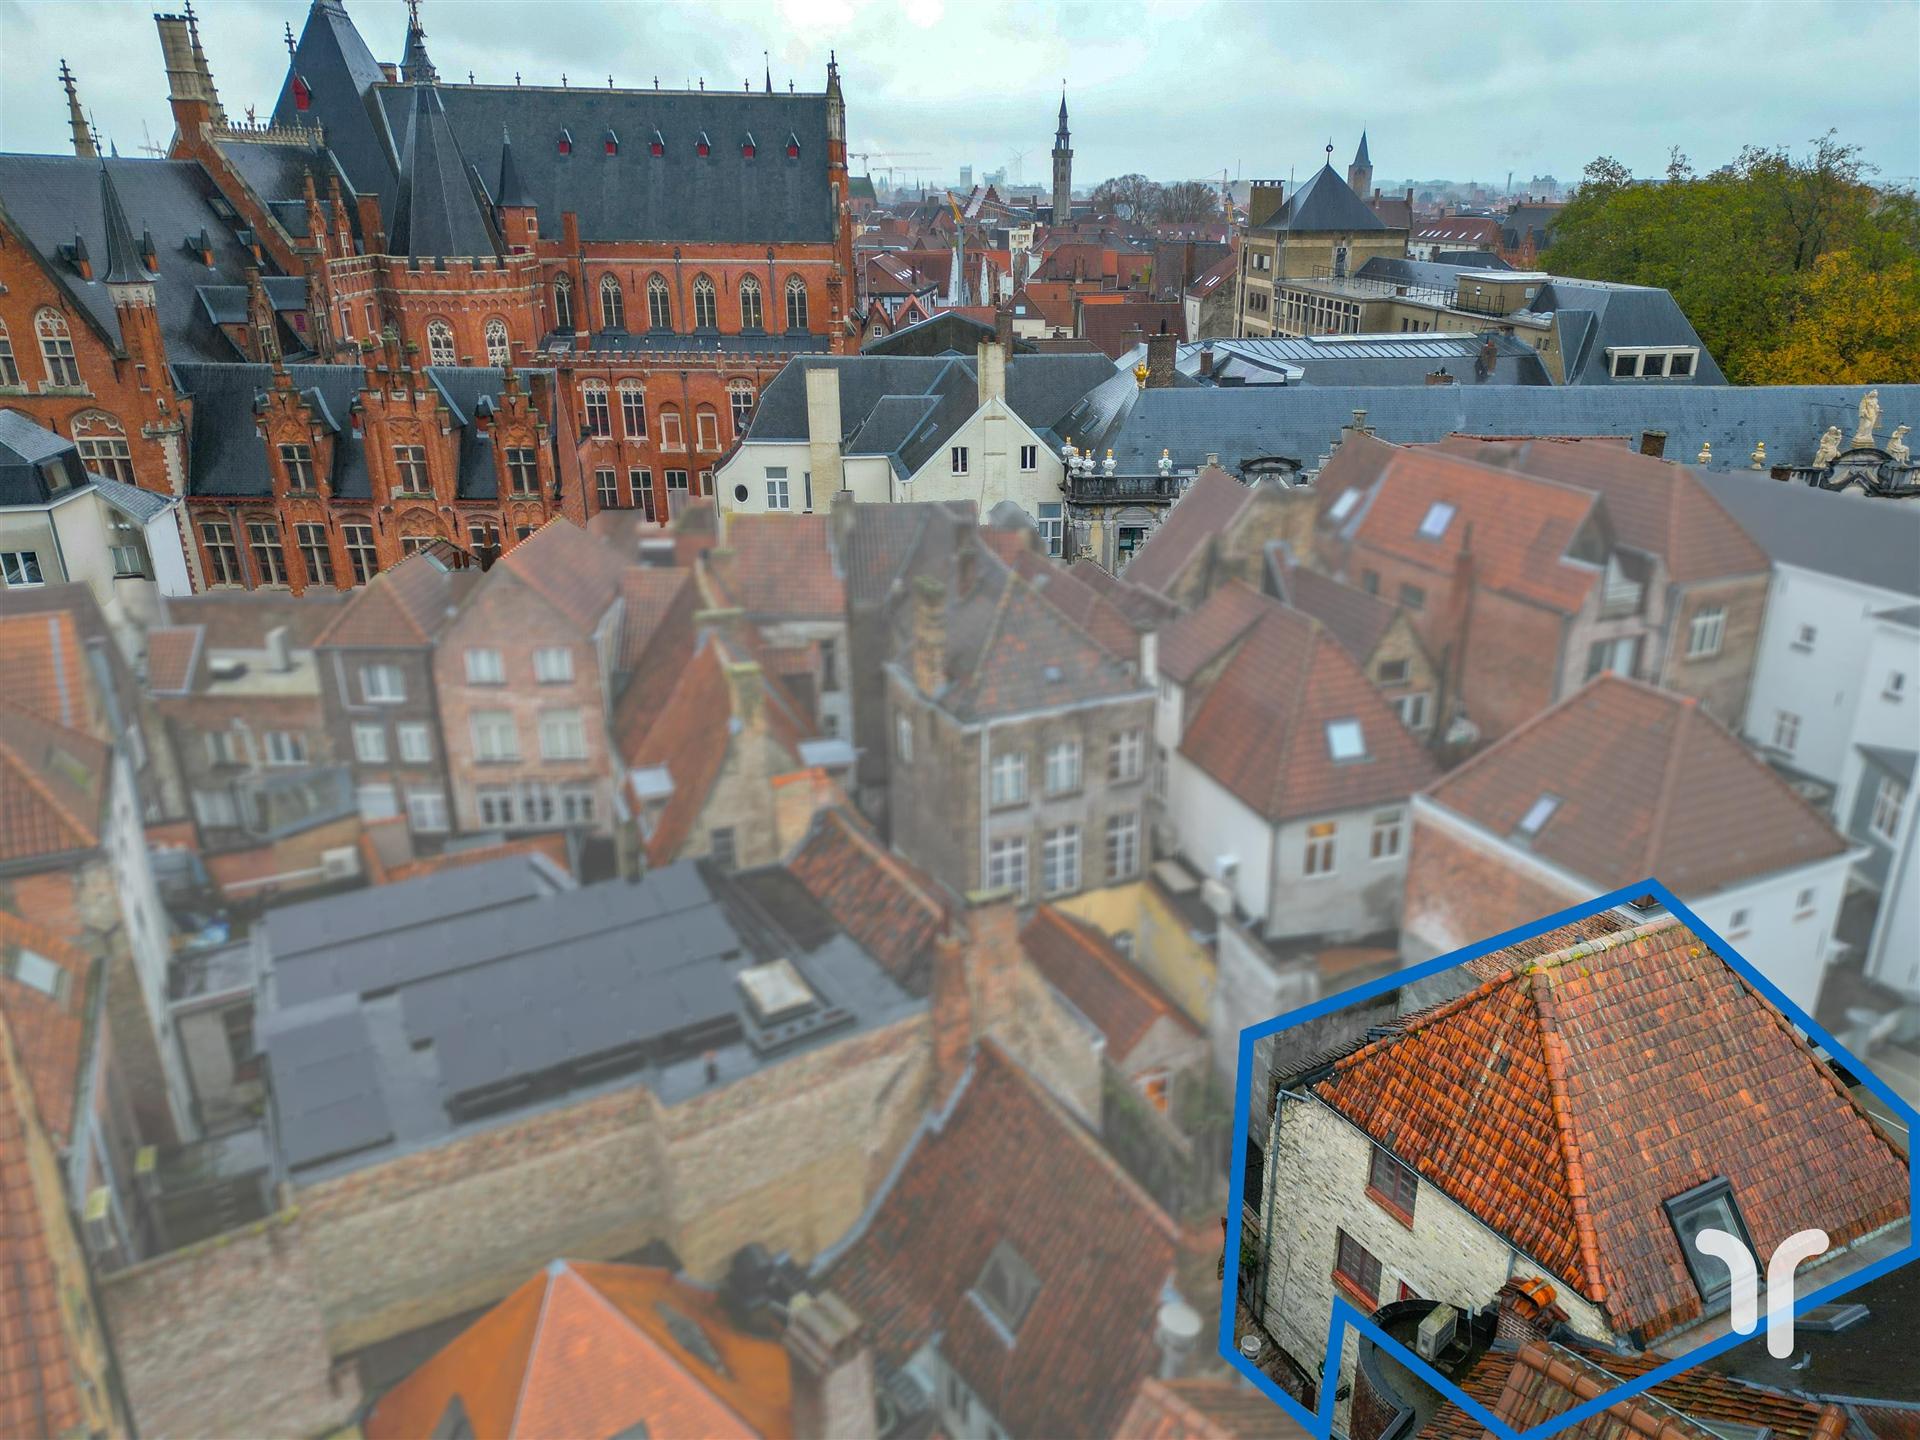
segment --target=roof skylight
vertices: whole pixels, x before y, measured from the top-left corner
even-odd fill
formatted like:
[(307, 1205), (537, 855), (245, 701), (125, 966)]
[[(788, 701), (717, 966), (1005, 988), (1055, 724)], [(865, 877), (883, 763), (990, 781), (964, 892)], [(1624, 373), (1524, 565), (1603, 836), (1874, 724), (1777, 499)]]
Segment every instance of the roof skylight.
[(1326, 728), (1327, 740), (1330, 753), (1334, 761), (1346, 761), (1364, 758), (1366, 753), (1364, 735), (1360, 722), (1356, 719), (1342, 719), (1329, 722)]
[(1533, 804), (1520, 821), (1518, 828), (1521, 833), (1530, 836), (1537, 835), (1552, 817), (1561, 803), (1560, 798), (1549, 793), (1543, 793)]
[(1456, 507), (1448, 502), (1436, 501), (1429, 508), (1419, 527), (1419, 533), (1423, 538), (1438, 539), (1443, 535), (1456, 512)]

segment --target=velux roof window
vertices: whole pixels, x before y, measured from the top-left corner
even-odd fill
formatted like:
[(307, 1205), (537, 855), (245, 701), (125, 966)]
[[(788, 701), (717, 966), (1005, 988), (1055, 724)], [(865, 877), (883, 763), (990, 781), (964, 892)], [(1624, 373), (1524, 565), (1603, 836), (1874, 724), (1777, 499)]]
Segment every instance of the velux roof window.
[(1712, 1228), (1735, 1235), (1751, 1253), (1754, 1245), (1734, 1198), (1728, 1179), (1716, 1178), (1663, 1202), (1679, 1242), (1687, 1268), (1704, 1302), (1711, 1305), (1729, 1295), (1732, 1278), (1726, 1262), (1697, 1248), (1701, 1233)]
[(1335, 501), (1328, 512), (1331, 519), (1337, 522), (1342, 521), (1353, 511), (1360, 497), (1360, 492), (1356, 489), (1349, 489), (1340, 495)]
[(1561, 802), (1559, 797), (1544, 792), (1533, 804), (1519, 822), (1518, 829), (1521, 834), (1530, 837), (1537, 836), (1557, 810)]
[(1419, 533), (1423, 538), (1438, 539), (1442, 537), (1456, 512), (1456, 507), (1448, 502), (1436, 501), (1429, 508), (1419, 527)]
[(1009, 1341), (1017, 1334), (1039, 1289), (1039, 1280), (1029, 1265), (1009, 1243), (1002, 1239), (991, 1252), (972, 1291), (973, 1296), (1006, 1333)]
[(1342, 719), (1329, 722), (1326, 727), (1327, 741), (1331, 757), (1337, 762), (1363, 759), (1366, 754), (1364, 735), (1360, 722), (1356, 719)]

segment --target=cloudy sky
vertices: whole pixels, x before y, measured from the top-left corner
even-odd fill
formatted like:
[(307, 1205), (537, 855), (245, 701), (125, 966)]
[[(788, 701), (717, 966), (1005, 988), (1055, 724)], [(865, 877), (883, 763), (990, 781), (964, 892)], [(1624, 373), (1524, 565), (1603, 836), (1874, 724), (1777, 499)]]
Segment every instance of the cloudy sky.
[[(1920, 42), (1920, 5), (1910, 0), (1731, 0), (1727, 3), (1276, 3), (1270, 0), (678, 0), (620, 4), (548, 0), (425, 0), (429, 48), (444, 77), (549, 83), (651, 85), (758, 83), (765, 50), (778, 84), (820, 87), (830, 45), (840, 53), (855, 151), (911, 152), (928, 179), (951, 182), (961, 162), (1044, 180), (1061, 79), (1068, 81), (1079, 187), (1130, 169), (1163, 178), (1306, 174), (1330, 139), (1342, 166), (1366, 127), (1378, 180), (1575, 178), (1586, 161), (1605, 151), (1644, 175), (1658, 172), (1675, 144), (1706, 169), (1750, 143), (1795, 145), (1834, 127), (1891, 180), (1920, 176), (1920, 100), (1913, 83)], [(171, 135), (151, 3), (0, 0), (0, 150), (66, 150), (68, 134), (55, 72), (63, 55), (74, 67), (99, 128), (126, 154)], [(270, 109), (285, 71), (284, 24), (304, 21), (304, 0), (201, 0), (202, 36), (229, 114)], [(349, 9), (377, 57), (398, 58), (406, 24), (402, 0), (349, 0)]]

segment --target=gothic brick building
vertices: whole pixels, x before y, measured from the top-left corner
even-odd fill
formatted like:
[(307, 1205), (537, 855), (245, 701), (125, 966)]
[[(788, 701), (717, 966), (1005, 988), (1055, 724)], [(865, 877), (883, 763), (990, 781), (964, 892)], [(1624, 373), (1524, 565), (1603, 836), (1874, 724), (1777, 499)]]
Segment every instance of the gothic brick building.
[(823, 91), (685, 91), (442, 83), (415, 15), (398, 64), (376, 61), (339, 0), (313, 0), (268, 122), (232, 122), (219, 99), (192, 13), (156, 17), (176, 128), (168, 160), (101, 160), (64, 65), (75, 156), (0, 156), (0, 402), (75, 440), (93, 470), (186, 500), (189, 561), (199, 585), (352, 585), (437, 538), (485, 561), (556, 514), (583, 522), (600, 509), (631, 508), (663, 524), (691, 497), (710, 492), (713, 467), (746, 429), (760, 390), (795, 352), (851, 350), (852, 260), (844, 108), (835, 66)]

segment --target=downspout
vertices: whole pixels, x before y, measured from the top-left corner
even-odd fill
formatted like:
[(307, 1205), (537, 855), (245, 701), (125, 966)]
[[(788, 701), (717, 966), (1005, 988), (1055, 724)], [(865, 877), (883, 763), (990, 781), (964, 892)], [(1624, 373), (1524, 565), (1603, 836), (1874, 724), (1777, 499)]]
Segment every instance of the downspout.
[[(1273, 1107), (1267, 1111), (1268, 1125), (1266, 1150), (1266, 1173), (1263, 1185), (1263, 1203), (1262, 1232), (1255, 1303), (1249, 1307), (1257, 1319), (1264, 1325), (1265, 1296), (1269, 1278), (1272, 1249), (1272, 1235), (1271, 1230), (1278, 1146), (1275, 1142), (1279, 1101), (1278, 1096)], [(1234, 1259), (1237, 1268), (1237, 1255)]]

